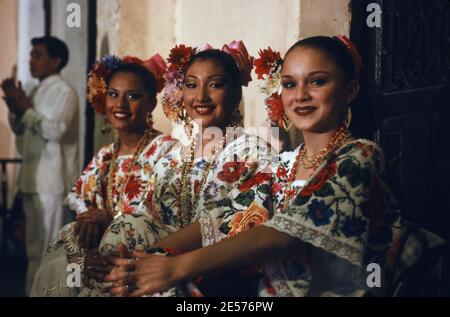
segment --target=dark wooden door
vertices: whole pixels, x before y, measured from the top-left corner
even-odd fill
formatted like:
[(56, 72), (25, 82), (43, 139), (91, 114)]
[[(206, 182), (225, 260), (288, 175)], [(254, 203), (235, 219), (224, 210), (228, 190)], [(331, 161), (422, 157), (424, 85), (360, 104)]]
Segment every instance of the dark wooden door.
[[(388, 172), (392, 188), (401, 204), (404, 218), (432, 230), (450, 241), (450, 0), (353, 0), (351, 4), (352, 15), (351, 38), (361, 50), (364, 66), (361, 82), (361, 93), (355, 104), (353, 128), (356, 134), (375, 139), (381, 144), (385, 151)], [(366, 19), (369, 14), (366, 10), (368, 3), (378, 3), (382, 10), (380, 27), (368, 27)]]

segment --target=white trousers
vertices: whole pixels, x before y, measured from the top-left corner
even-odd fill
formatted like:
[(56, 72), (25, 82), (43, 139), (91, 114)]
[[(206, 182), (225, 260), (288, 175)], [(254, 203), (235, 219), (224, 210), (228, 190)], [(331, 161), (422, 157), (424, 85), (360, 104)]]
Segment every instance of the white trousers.
[(35, 273), (39, 266), (42, 258), (47, 247), (51, 241), (57, 238), (59, 230), (64, 224), (65, 219), (67, 219), (62, 205), (63, 201), (63, 195), (45, 194), (23, 194), (23, 208), (25, 215), (26, 229), (25, 233), (26, 249), (28, 264), (26, 284), (26, 294), (29, 296)]

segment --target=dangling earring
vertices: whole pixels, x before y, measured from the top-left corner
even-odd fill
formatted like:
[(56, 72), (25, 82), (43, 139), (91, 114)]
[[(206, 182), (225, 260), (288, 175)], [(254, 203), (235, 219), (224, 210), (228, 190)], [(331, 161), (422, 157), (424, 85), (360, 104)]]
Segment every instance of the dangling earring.
[(188, 115), (184, 116), (184, 120), (182, 121), (184, 126), (185, 131), (188, 137), (192, 139), (193, 133), (194, 128), (193, 121)]
[(112, 127), (109, 121), (105, 118), (104, 119), (104, 123), (102, 127), (101, 128), (101, 133), (104, 135), (111, 133), (112, 129)]
[(348, 129), (350, 126), (352, 118), (352, 114), (351, 107), (349, 106), (347, 106), (347, 109), (345, 118), (343, 123), (346, 128)]
[(284, 112), (282, 117), (283, 125), (283, 129), (287, 132), (289, 132), (290, 128), (291, 128), (293, 123), (292, 122), (286, 115)]

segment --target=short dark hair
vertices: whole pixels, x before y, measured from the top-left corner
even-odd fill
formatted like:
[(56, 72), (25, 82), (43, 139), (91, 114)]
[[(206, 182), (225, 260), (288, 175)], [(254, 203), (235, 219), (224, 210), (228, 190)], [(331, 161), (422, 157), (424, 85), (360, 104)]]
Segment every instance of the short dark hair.
[(198, 60), (202, 60), (211, 59), (218, 63), (219, 65), (223, 67), (227, 76), (231, 81), (231, 90), (235, 94), (236, 104), (237, 108), (242, 98), (242, 76), (238, 66), (232, 56), (220, 50), (214, 49), (202, 51), (192, 56), (188, 63), (186, 70), (189, 69), (192, 64)]
[(58, 70), (60, 71), (66, 66), (69, 60), (69, 51), (67, 46), (64, 42), (57, 38), (52, 36), (43, 36), (45, 37), (34, 38), (30, 41), (33, 46), (38, 45), (42, 45), (46, 46), (47, 51), (50, 57), (55, 58), (60, 58), (61, 60), (60, 65), (59, 63)]
[(133, 63), (124, 63), (112, 71), (110, 75), (106, 79), (106, 83), (108, 87), (113, 76), (118, 73), (133, 73), (137, 75), (142, 79), (144, 87), (149, 93), (150, 99), (156, 101), (157, 89), (157, 83), (153, 73), (146, 68), (140, 65)]
[(321, 51), (325, 54), (331, 59), (332, 59), (344, 75), (344, 81), (349, 82), (356, 79), (356, 66), (352, 56), (349, 50), (345, 46), (342, 42), (335, 38), (324, 36), (315, 36), (300, 40), (290, 47), (285, 55), (285, 59), (291, 51), (298, 47), (305, 47), (317, 49)]

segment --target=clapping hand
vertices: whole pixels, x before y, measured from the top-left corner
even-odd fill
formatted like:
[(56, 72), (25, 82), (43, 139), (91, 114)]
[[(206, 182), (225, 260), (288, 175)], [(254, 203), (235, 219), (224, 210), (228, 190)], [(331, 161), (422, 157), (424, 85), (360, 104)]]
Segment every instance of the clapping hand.
[(1, 87), (5, 96), (2, 97), (5, 101), (10, 111), (18, 115), (22, 115), (27, 109), (32, 107), (31, 101), (27, 97), (23, 89), (20, 81), (16, 82), (14, 78), (6, 78), (1, 82)]

